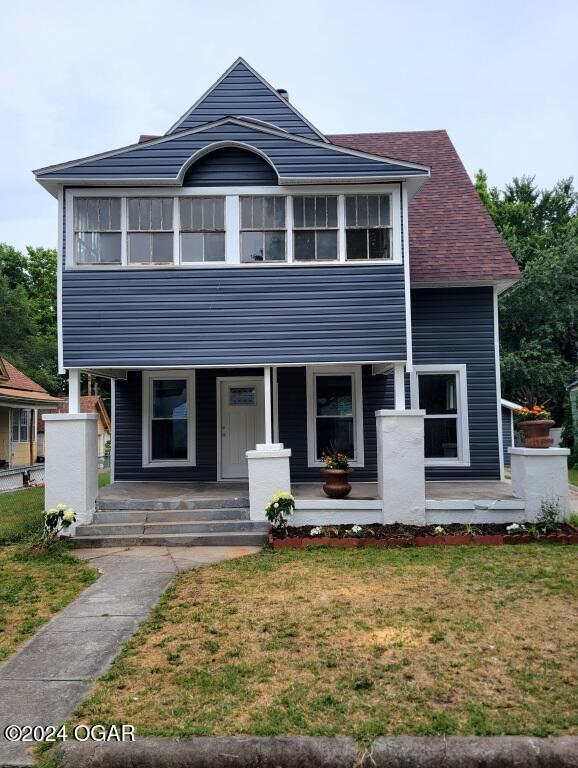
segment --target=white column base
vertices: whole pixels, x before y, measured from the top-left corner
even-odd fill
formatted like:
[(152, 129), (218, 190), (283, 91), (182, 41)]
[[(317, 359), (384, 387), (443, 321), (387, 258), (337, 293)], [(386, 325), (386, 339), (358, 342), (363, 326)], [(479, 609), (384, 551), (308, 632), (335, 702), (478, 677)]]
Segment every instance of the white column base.
[[(45, 505), (47, 509), (52, 508), (61, 503), (68, 505), (76, 511), (77, 523), (87, 524), (92, 521), (98, 489), (97, 444), (97, 414), (83, 414), (47, 414), (43, 416), (45, 423)], [(76, 526), (72, 525), (65, 533), (72, 535)]]
[[(290, 466), (289, 461), (291, 454), (291, 449), (284, 449), (282, 444), (269, 445), (263, 444), (256, 450), (247, 451), (250, 507), (250, 520), (261, 521), (266, 520), (265, 509), (271, 496), (278, 491), (290, 492), (291, 488), (290, 479)], [(274, 448), (273, 445), (279, 445), (281, 448)]]
[(380, 410), (375, 412), (377, 432), (377, 462), (379, 495), (383, 503), (383, 523), (388, 524), (397, 522), (413, 525), (426, 525), (425, 502), (424, 428), (424, 410)]
[(525, 503), (525, 517), (530, 522), (535, 521), (541, 510), (542, 501), (554, 500), (558, 501), (562, 516), (567, 517), (569, 513), (569, 496), (567, 458), (570, 453), (569, 449), (560, 448), (536, 449), (516, 447), (508, 449), (511, 459), (512, 488), (515, 495), (523, 499)]

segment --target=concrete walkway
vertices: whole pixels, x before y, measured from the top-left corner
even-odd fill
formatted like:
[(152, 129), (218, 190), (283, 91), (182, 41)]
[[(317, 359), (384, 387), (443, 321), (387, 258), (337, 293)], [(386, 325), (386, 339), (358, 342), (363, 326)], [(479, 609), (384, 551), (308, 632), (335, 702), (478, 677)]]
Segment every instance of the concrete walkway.
[(170, 582), (179, 571), (197, 568), (258, 551), (255, 547), (137, 547), (133, 548), (75, 550), (74, 555), (88, 561), (102, 573), (101, 577), (47, 624), (17, 652), (0, 666), (0, 766), (26, 766), (35, 763), (26, 752), (31, 744), (9, 743), (3, 737), (6, 725), (59, 725), (89, 695), (92, 682), (106, 672), (125, 641), (132, 636), (154, 606)]

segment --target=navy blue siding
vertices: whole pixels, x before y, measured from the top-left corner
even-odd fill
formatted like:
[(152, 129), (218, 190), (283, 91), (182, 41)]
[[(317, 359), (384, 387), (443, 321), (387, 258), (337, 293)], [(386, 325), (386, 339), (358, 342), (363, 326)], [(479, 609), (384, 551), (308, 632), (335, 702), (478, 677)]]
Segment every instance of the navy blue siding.
[(235, 186), (258, 185), (278, 185), (278, 179), (275, 170), (261, 157), (249, 151), (233, 147), (217, 150), (208, 154), (192, 165), (185, 175), (182, 186)]
[(291, 137), (271, 134), (257, 128), (230, 123), (226, 123), (186, 135), (176, 134), (158, 143), (142, 145), (112, 156), (80, 162), (69, 168), (38, 173), (38, 178), (89, 178), (97, 181), (104, 178), (159, 179), (176, 180), (183, 165), (198, 151), (216, 142), (242, 142), (254, 147), (267, 155), (280, 177), (299, 178), (337, 177), (342, 178), (367, 177), (396, 177), (400, 175), (426, 175), (424, 171), (406, 166), (402, 163), (367, 158), (349, 154), (327, 144), (319, 145), (310, 144)]
[(412, 291), (413, 357), (415, 364), (463, 363), (467, 365), (467, 375), (471, 466), (467, 468), (453, 468), (427, 467), (426, 479), (436, 480), (461, 479), (500, 479), (499, 442), (502, 438), (498, 433), (496, 378), (494, 340), (493, 294), (491, 288), (456, 288), (452, 289), (425, 289)]
[(179, 132), (227, 116), (250, 117), (268, 122), (288, 132), (319, 140), (319, 135), (282, 99), (248, 69), (243, 63), (239, 62), (175, 128), (172, 132)]
[(262, 266), (242, 268), (187, 269), (72, 270), (63, 272), (63, 342), (65, 367), (279, 364), (284, 363), (402, 360), (406, 359), (404, 275), (402, 266), (369, 264), (360, 266)]
[(502, 440), (503, 446), (504, 464), (509, 467), (511, 460), (510, 454), (508, 452), (508, 448), (512, 447), (512, 431), (513, 413), (511, 409), (502, 407)]

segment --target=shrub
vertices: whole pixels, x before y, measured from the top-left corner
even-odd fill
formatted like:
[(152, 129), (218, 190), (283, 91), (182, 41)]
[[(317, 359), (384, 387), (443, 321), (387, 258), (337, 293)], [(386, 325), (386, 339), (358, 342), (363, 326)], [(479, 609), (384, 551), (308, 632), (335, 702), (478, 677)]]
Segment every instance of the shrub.
[(541, 503), (541, 508), (536, 520), (536, 525), (542, 532), (546, 533), (558, 531), (561, 514), (559, 499), (558, 497), (553, 497), (549, 498), (544, 498)]
[(76, 522), (76, 514), (73, 509), (64, 504), (59, 504), (54, 508), (44, 511), (44, 523), (41, 544), (45, 547), (49, 547), (54, 543), (61, 532), (66, 529), (72, 524)]
[(265, 510), (266, 516), (273, 526), (284, 531), (287, 525), (287, 518), (292, 515), (295, 507), (295, 500), (291, 493), (280, 491), (272, 495)]

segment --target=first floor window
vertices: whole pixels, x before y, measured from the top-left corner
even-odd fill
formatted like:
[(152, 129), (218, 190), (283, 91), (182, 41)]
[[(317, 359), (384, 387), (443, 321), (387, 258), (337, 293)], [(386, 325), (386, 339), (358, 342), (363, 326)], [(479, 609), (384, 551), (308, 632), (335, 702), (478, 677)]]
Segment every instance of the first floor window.
[(29, 438), (30, 415), (30, 411), (26, 409), (13, 409), (12, 414), (12, 442), (28, 442)]
[(352, 368), (332, 371), (308, 369), (309, 465), (322, 464), (323, 454), (337, 452), (346, 453), (351, 462), (361, 466), (363, 462), (363, 419), (361, 405), (361, 370)]
[(121, 202), (120, 198), (75, 198), (74, 205), (74, 240), (75, 262), (82, 265), (89, 264), (121, 264), (121, 217), (120, 212)]
[(466, 461), (468, 450), (464, 427), (467, 423), (466, 403), (467, 395), (465, 376), (465, 371), (457, 370), (448, 371), (422, 370), (418, 368), (416, 373), (417, 381), (417, 405), (426, 412), (424, 422), (425, 459), (433, 463), (451, 463)]
[(158, 462), (168, 464), (193, 463), (194, 430), (194, 391), (193, 374), (184, 373), (179, 375), (151, 374), (144, 372), (143, 377), (146, 402), (144, 411), (145, 415), (144, 434), (145, 438), (144, 453), (144, 463), (149, 464)]
[(286, 198), (282, 196), (249, 196), (240, 198), (241, 256), (241, 263), (277, 262), (286, 260)]
[(390, 259), (392, 255), (391, 244), (391, 215), (390, 194), (385, 195), (349, 195), (345, 196), (346, 230), (346, 260), (379, 260)]
[(225, 262), (225, 201), (224, 197), (216, 198), (192, 197), (194, 198), (180, 198), (181, 256), (181, 263), (220, 262)]
[(169, 264), (173, 262), (173, 198), (129, 198), (127, 202), (128, 210), (128, 264)]

